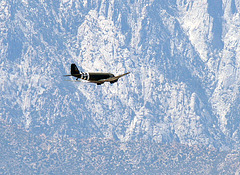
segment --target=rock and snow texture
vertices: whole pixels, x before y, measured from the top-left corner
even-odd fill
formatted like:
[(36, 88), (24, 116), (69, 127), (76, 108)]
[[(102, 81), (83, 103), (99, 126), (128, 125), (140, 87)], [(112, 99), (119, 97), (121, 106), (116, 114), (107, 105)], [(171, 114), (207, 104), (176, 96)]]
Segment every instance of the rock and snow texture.
[[(96, 137), (111, 138), (123, 141), (130, 141), (142, 139), (153, 140), (157, 142), (164, 143), (175, 141), (184, 144), (199, 144), (219, 146), (237, 146), (239, 142), (240, 108), (239, 104), (240, 66), (240, 18), (239, 14), (240, 6), (239, 1), (231, 0), (188, 0), (166, 1), (147, 0), (141, 1), (130, 0), (122, 2), (117, 0), (80, 1), (63, 0), (59, 2), (51, 1), (10, 1), (2, 0), (0, 7), (0, 66), (0, 120), (5, 123), (17, 126), (37, 135), (43, 134), (58, 137), (62, 136), (84, 138)], [(106, 83), (100, 86), (86, 83), (76, 83), (65, 81), (62, 75), (70, 73), (70, 63), (76, 63), (80, 70), (110, 72), (116, 75), (130, 71), (129, 75), (122, 78), (113, 85)]]

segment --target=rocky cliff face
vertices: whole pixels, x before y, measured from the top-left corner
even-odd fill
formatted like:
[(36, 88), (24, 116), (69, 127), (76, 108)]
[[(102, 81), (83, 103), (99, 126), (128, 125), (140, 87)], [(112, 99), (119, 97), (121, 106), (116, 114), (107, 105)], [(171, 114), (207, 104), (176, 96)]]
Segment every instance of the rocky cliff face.
[[(148, 0), (140, 1), (130, 0), (125, 2), (104, 0), (92, 1), (78, 1), (64, 0), (60, 2), (50, 1), (25, 1), (2, 1), (0, 8), (0, 45), (1, 49), (0, 56), (0, 118), (3, 128), (15, 126), (25, 132), (31, 133), (33, 137), (45, 136), (49, 139), (73, 138), (73, 140), (82, 139), (101, 138), (113, 140), (117, 142), (137, 142), (141, 140), (147, 140), (155, 143), (168, 144), (175, 142), (182, 144), (212, 146), (218, 148), (237, 148), (239, 144), (239, 86), (240, 82), (239, 71), (239, 48), (239, 18), (240, 2), (233, 0), (194, 0), (160, 1)], [(81, 71), (97, 71), (110, 72), (116, 75), (130, 71), (129, 75), (122, 78), (113, 85), (106, 83), (100, 86), (93, 84), (67, 82), (62, 75), (70, 73), (70, 63), (76, 63)]]

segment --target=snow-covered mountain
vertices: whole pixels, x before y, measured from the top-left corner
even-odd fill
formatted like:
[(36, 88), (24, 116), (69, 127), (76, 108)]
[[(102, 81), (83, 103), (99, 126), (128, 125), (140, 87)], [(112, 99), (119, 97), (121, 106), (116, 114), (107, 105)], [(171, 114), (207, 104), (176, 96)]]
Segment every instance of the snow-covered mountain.
[[(1, 0), (0, 5), (0, 92), (0, 119), (2, 128), (18, 128), (34, 137), (43, 137), (52, 140), (69, 138), (74, 142), (80, 139), (102, 138), (124, 143), (142, 140), (164, 144), (178, 143), (188, 145), (201, 145), (219, 148), (238, 148), (240, 137), (240, 100), (239, 96), (240, 74), (240, 35), (240, 0), (178, 0), (174, 1), (166, 0), (129, 0), (125, 1), (115, 0), (91, 0), (31, 1), (25, 0), (14, 1)], [(110, 72), (116, 75), (130, 71), (130, 74), (122, 78), (115, 84), (106, 83), (100, 86), (94, 84), (69, 82), (63, 75), (70, 73), (70, 63), (76, 63), (81, 71), (97, 71)]]

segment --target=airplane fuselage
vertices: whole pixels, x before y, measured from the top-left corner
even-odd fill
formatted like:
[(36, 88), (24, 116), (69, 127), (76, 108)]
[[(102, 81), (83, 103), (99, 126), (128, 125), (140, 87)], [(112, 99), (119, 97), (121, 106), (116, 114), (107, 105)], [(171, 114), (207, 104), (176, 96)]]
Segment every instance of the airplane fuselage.
[(81, 79), (89, 81), (96, 81), (104, 79), (108, 79), (109, 78), (114, 77), (114, 75), (110, 73), (106, 73), (90, 72), (82, 72), (77, 75), (72, 75), (74, 76)]
[(95, 84), (100, 85), (104, 83), (105, 82), (110, 82), (111, 84), (117, 82), (119, 78), (130, 73), (130, 72), (120, 75), (115, 77), (112, 73), (108, 73), (92, 72), (80, 72), (75, 64), (71, 64), (71, 75), (64, 75), (67, 76), (73, 76), (77, 78), (76, 80), (80, 79), (79, 78), (90, 82), (93, 83), (97, 83)]

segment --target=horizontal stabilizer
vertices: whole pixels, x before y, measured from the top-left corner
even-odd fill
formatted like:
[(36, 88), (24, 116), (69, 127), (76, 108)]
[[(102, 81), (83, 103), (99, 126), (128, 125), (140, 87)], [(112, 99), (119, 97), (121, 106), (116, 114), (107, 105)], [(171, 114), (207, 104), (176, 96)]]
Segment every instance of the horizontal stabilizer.
[(63, 75), (66, 76), (81, 76), (81, 74), (73, 74), (71, 75)]
[(92, 83), (90, 82), (78, 80), (66, 80), (65, 81), (75, 82), (88, 83)]

